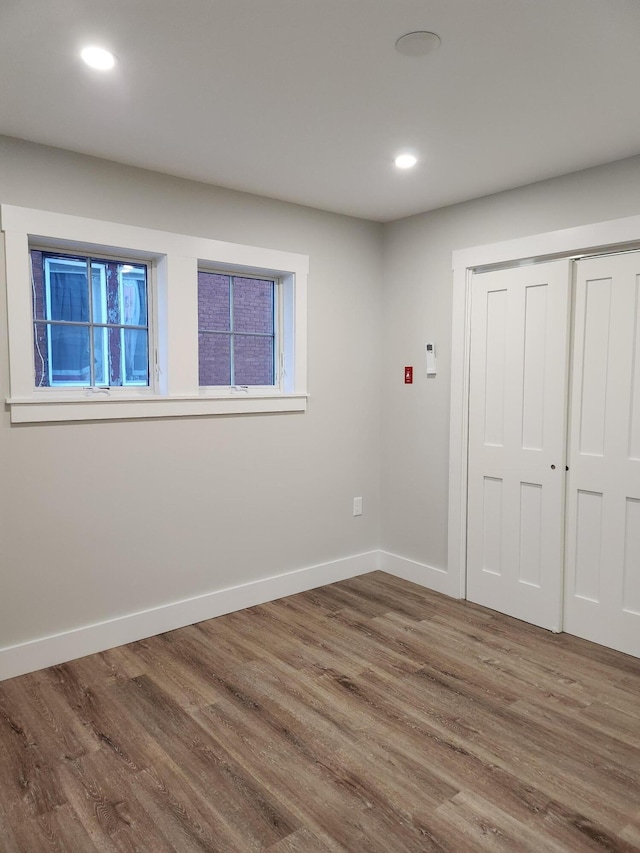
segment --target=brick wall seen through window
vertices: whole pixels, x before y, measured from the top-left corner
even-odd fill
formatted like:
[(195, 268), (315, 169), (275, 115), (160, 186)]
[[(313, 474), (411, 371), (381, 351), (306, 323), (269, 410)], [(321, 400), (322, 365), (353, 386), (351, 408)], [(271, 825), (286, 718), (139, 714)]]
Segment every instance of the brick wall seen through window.
[(204, 386), (256, 385), (270, 386), (276, 383), (276, 327), (275, 320), (276, 298), (276, 281), (268, 279), (253, 278), (200, 271), (198, 279), (199, 385)]

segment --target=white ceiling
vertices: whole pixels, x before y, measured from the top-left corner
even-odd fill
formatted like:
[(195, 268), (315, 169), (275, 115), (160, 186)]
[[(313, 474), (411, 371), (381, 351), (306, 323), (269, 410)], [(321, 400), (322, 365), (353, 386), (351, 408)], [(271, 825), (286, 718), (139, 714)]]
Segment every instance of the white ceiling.
[[(107, 0), (0, 0), (0, 133), (224, 186), (380, 221), (389, 220), (640, 153), (640, 2), (636, 0)], [(425, 29), (441, 35), (441, 49), (429, 57), (408, 58), (394, 51), (395, 40), (406, 32)], [(78, 58), (80, 48), (94, 42), (112, 49), (120, 60), (111, 74), (90, 71)], [(392, 165), (395, 153), (412, 148), (421, 160), (414, 170), (402, 173)]]

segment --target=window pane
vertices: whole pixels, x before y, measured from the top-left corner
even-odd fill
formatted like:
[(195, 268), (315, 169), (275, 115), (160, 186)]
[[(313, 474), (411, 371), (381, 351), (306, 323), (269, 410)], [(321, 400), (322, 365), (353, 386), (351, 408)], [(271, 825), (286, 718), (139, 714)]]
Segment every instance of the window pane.
[(274, 385), (273, 352), (273, 338), (257, 336), (235, 335), (234, 340), (234, 384), (241, 385)]
[[(94, 261), (92, 265), (94, 285), (92, 294), (93, 298), (94, 323), (147, 326), (147, 296), (146, 267), (123, 262), (109, 261)], [(101, 289), (96, 285), (100, 279)]]
[(94, 329), (94, 385), (109, 386), (109, 362), (108, 339), (108, 331), (105, 327)]
[(199, 333), (199, 385), (204, 386), (211, 386), (220, 385), (227, 386), (231, 384), (231, 361), (230, 336), (225, 334), (207, 334)]
[(113, 265), (114, 290), (119, 296), (119, 305), (114, 304), (112, 309), (110, 304), (109, 323), (119, 323), (127, 325), (147, 326), (146, 268), (142, 267), (135, 267), (130, 264)]
[(43, 260), (42, 251), (32, 250), (30, 253), (32, 290), (33, 318), (42, 320), (46, 319), (46, 291), (44, 279)]
[(94, 328), (94, 353), (95, 385), (107, 385), (112, 387), (126, 385), (149, 385), (148, 358), (148, 336), (146, 330), (106, 327)]
[(49, 387), (50, 383), (49, 376), (49, 356), (48, 333), (48, 326), (43, 323), (34, 323), (34, 353), (35, 375), (35, 387)]
[(89, 327), (36, 323), (34, 337), (35, 383), (38, 388), (57, 385), (91, 385), (90, 364)]
[(269, 335), (273, 334), (273, 315), (274, 281), (234, 277), (233, 295), (234, 331), (238, 332), (250, 332)]
[(109, 328), (107, 337), (108, 345), (108, 384), (115, 387), (123, 385), (122, 376), (123, 335), (122, 328)]
[(107, 285), (106, 287), (107, 272), (105, 263), (92, 261), (92, 300), (93, 322), (98, 323), (107, 323)]
[[(121, 329), (123, 358), (123, 385), (149, 385), (148, 352), (148, 335), (145, 329)], [(112, 365), (116, 362), (112, 354)], [(115, 384), (115, 372), (113, 384)], [(118, 330), (110, 330), (114, 332)]]
[[(43, 254), (44, 290), (43, 313), (35, 315), (37, 319), (42, 318), (57, 321), (89, 322), (89, 292), (87, 276), (87, 261), (83, 258), (48, 256)], [(41, 305), (41, 300), (36, 298), (35, 307)]]
[(90, 384), (91, 380), (90, 363), (89, 328), (81, 326), (64, 326), (50, 325), (49, 329), (51, 344), (51, 384)]
[(230, 331), (230, 315), (229, 276), (199, 271), (198, 276), (198, 328), (202, 331)]

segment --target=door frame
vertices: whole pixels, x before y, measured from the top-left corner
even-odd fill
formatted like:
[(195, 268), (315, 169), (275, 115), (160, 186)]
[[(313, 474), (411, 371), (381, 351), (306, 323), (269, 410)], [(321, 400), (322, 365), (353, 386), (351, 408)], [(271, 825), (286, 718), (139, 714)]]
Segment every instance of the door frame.
[(453, 295), (449, 467), (448, 546), (448, 593), (459, 598), (466, 598), (467, 504), (468, 480), (468, 439), (471, 320), (471, 292), (474, 273), (494, 268), (543, 263), (562, 258), (574, 258), (640, 248), (640, 215), (560, 230), (454, 251), (452, 256), (453, 278)]

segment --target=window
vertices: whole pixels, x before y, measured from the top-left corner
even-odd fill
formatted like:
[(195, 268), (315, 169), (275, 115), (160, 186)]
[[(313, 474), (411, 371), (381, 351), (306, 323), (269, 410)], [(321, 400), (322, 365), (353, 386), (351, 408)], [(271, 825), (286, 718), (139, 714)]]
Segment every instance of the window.
[(34, 324), (34, 370), (36, 387), (74, 387), (149, 386), (147, 286), (147, 265), (123, 260), (111, 260), (30, 249), (33, 320)]
[(198, 332), (199, 386), (273, 386), (277, 384), (276, 318), (277, 300), (277, 284), (276, 280), (198, 271)]
[(5, 249), (10, 389), (8, 401), (12, 423), (306, 411), (306, 293), (308, 256), (1, 204), (0, 213)]

